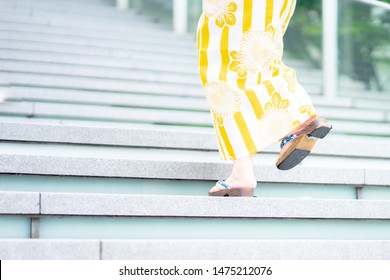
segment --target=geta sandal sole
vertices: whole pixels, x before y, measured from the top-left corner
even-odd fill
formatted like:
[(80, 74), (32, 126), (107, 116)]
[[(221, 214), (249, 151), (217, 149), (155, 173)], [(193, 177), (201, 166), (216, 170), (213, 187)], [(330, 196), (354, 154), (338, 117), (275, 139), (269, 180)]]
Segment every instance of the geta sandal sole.
[(208, 195), (211, 196), (218, 196), (237, 197), (253, 197), (254, 195), (254, 189), (252, 188), (232, 188), (228, 189), (222, 189), (217, 191), (209, 192)]
[(303, 129), (301, 133), (297, 138), (292, 141), (291, 145), (279, 159), (276, 165), (279, 170), (288, 170), (294, 167), (300, 163), (308, 156), (315, 145), (318, 139), (323, 139), (329, 132), (333, 128), (323, 119), (317, 119), (310, 124), (309, 124), (307, 128)]

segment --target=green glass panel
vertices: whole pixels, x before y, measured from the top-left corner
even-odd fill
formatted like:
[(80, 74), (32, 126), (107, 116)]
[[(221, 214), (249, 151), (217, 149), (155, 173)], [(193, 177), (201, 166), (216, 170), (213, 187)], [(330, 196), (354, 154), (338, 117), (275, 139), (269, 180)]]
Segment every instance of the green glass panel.
[[(132, 194), (165, 195), (183, 195), (202, 196), (207, 195), (210, 188), (214, 185), (216, 181), (167, 180), (149, 179), (106, 178), (87, 177), (53, 176), (23, 175), (0, 175), (0, 191), (52, 192), (67, 192), (90, 193), (111, 193)], [(264, 183), (259, 182), (254, 195), (261, 197), (271, 197), (275, 198), (279, 197), (300, 198), (305, 197), (331, 199), (355, 199), (356, 195), (355, 188), (350, 186), (324, 185)]]
[(83, 217), (65, 218), (54, 217), (41, 219), (41, 238), (87, 238), (118, 239), (151, 239), (155, 238), (166, 239), (239, 239), (361, 239), (390, 239), (390, 221), (343, 220), (325, 220), (307, 219), (303, 220), (285, 219), (235, 219), (227, 218), (223, 219), (177, 218), (88, 218)]
[(390, 187), (375, 187), (371, 186), (373, 187), (364, 187), (363, 190), (362, 195), (362, 199), (381, 200), (390, 200)]
[(4, 216), (0, 216), (0, 238), (29, 238), (30, 236), (30, 218), (24, 217)]
[[(348, 0), (349, 1), (338, 1), (339, 9), (339, 22), (338, 26), (339, 36), (339, 86), (341, 95), (366, 97), (368, 102), (375, 100), (375, 96), (385, 96), (389, 97), (390, 89), (390, 50), (389, 46), (390, 38), (390, 10), (375, 5)], [(383, 105), (380, 100), (377, 100), (379, 105)]]

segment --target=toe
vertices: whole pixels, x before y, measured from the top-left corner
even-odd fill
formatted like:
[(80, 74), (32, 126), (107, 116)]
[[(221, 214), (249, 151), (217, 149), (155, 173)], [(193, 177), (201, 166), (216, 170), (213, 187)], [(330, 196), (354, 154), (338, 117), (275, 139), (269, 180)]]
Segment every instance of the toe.
[(209, 190), (211, 191), (209, 192), (214, 192), (219, 190), (222, 189), (216, 186), (215, 186)]
[(210, 189), (210, 192), (213, 192), (218, 191), (223, 189), (225, 188), (222, 188), (219, 184), (220, 181), (218, 181), (214, 186), (214, 187)]

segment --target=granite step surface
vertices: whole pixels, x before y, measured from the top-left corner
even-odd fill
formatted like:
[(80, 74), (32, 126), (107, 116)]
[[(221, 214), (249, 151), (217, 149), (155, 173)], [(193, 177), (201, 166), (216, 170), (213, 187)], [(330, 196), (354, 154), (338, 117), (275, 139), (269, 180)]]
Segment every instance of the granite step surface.
[(83, 259), (90, 260), (137, 260), (141, 259), (148, 260), (205, 260), (209, 259), (222, 260), (238, 260), (243, 259), (266, 260), (390, 260), (390, 241), (386, 240), (267, 240), (229, 240), (225, 239), (217, 240), (96, 240), (29, 240), (11, 239), (9, 240), (0, 240), (0, 258), (4, 260), (35, 260), (79, 260)]

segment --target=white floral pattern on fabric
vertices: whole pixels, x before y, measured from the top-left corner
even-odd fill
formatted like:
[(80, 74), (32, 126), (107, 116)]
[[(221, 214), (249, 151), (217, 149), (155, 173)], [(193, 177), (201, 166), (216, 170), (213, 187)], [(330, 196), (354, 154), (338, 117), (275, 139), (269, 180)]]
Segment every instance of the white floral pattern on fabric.
[(296, 87), (297, 83), (295, 71), (294, 70), (287, 67), (284, 67), (283, 69), (283, 73), (282, 75), (286, 81), (288, 85), (288, 90), (290, 93), (294, 93), (296, 91)]
[(265, 110), (264, 115), (258, 120), (259, 126), (258, 125), (260, 136), (268, 142), (273, 140), (270, 139), (280, 139), (285, 135), (286, 131), (290, 131), (296, 123), (294, 119), (288, 109), (290, 106), (290, 101), (287, 99), (283, 99), (279, 92), (274, 91), (271, 96), (270, 100), (266, 103), (264, 108)]
[(223, 117), (231, 115), (235, 113), (240, 110), (241, 103), (241, 99), (239, 94), (231, 87), (224, 81), (214, 81), (206, 84), (204, 88), (204, 92), (206, 96), (207, 102), (212, 112), (217, 115)]
[(270, 142), (274, 141), (276, 139), (280, 139), (285, 135), (285, 131), (289, 131), (293, 126), (294, 120), (290, 113), (287, 110), (275, 108), (271, 108), (270, 110), (266, 111), (262, 118), (258, 121), (259, 123), (259, 133), (264, 140)]
[(241, 77), (245, 77), (247, 72), (253, 72), (251, 73), (269, 71), (271, 66), (281, 60), (283, 52), (283, 44), (281, 32), (276, 30), (271, 26), (265, 31), (252, 29), (243, 34), (239, 52), (235, 51), (231, 52), (231, 57), (234, 59), (230, 66), (230, 70), (237, 72)]
[(234, 14), (237, 9), (237, 4), (229, 0), (203, 0), (203, 11), (206, 16), (212, 18), (216, 18), (216, 25), (221, 28), (226, 25), (231, 26), (236, 24), (236, 18)]

